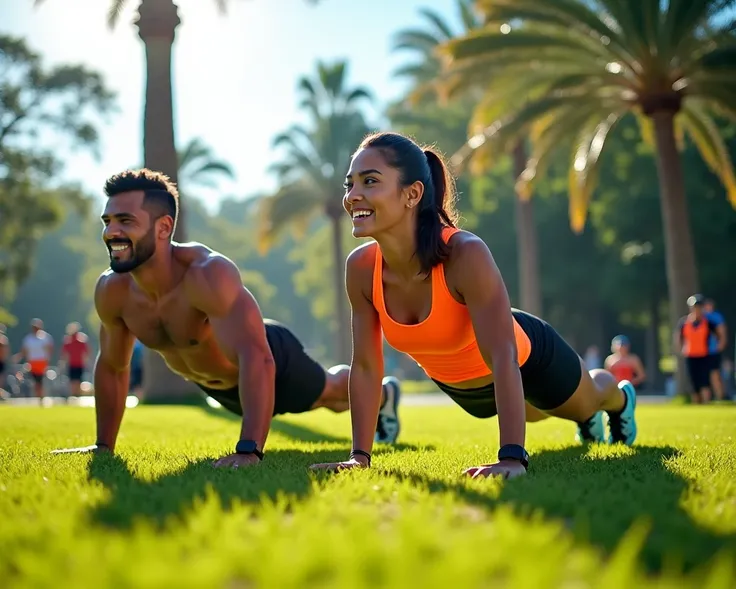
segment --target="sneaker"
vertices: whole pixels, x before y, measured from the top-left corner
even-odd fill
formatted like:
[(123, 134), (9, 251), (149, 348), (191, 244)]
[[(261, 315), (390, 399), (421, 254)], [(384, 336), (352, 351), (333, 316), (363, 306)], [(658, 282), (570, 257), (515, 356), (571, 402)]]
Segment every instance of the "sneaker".
[(637, 427), (635, 418), (636, 398), (636, 392), (634, 386), (629, 381), (623, 380), (618, 385), (623, 392), (626, 400), (626, 404), (623, 410), (619, 413), (608, 412), (610, 433), (609, 438), (609, 444), (620, 442), (630, 446), (634, 443), (637, 435)]
[(578, 431), (576, 436), (576, 440), (581, 443), (592, 443), (590, 442), (606, 443), (604, 419), (603, 411), (598, 411), (589, 419), (586, 422), (578, 423)]
[(398, 416), (398, 407), (400, 400), (401, 392), (400, 381), (394, 377), (384, 377), (382, 382), (382, 386), (384, 398), (379, 413), (376, 431), (374, 438), (375, 443), (395, 443), (399, 435), (400, 429), (400, 424)]

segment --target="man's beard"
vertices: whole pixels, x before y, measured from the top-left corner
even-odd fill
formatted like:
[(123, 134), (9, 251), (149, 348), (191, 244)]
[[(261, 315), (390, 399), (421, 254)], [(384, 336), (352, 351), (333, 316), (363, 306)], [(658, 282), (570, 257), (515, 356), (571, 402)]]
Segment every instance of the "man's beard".
[[(110, 254), (110, 268), (117, 273), (124, 273), (131, 272), (150, 259), (155, 252), (155, 238), (153, 232), (152, 228), (135, 246), (130, 240), (120, 239), (111, 240), (107, 244)], [(111, 246), (115, 244), (124, 244), (129, 246), (129, 256), (125, 259), (114, 259)]]

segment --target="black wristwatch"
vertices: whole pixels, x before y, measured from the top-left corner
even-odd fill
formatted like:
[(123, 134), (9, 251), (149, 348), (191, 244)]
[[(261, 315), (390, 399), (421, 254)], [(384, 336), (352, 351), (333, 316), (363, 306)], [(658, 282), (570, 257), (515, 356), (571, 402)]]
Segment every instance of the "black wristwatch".
[(236, 444), (235, 451), (238, 454), (253, 454), (257, 456), (261, 461), (264, 459), (264, 453), (258, 449), (256, 441), (250, 440), (241, 440)]
[(528, 469), (529, 461), (529, 455), (525, 449), (522, 446), (514, 444), (508, 444), (501, 447), (498, 453), (498, 461), (507, 460), (515, 460), (521, 463), (525, 469)]

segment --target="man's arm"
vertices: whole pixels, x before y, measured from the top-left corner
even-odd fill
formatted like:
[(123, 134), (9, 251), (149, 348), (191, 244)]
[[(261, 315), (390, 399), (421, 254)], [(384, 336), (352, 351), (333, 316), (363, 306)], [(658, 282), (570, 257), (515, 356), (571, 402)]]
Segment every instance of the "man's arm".
[(719, 353), (723, 352), (727, 344), (727, 334), (725, 322), (720, 322), (715, 328), (715, 332), (717, 339), (717, 349)]
[(224, 355), (239, 368), (239, 392), (243, 415), (240, 439), (254, 440), (260, 450), (264, 448), (272, 420), (275, 401), (275, 364), (267, 339), (262, 314), (254, 296), (243, 286), (238, 268), (229, 260), (222, 256), (212, 255), (199, 266), (191, 268), (187, 277), (187, 290), (189, 299), (194, 307), (207, 314), (216, 340)]
[(102, 276), (98, 282), (95, 294), (95, 306), (100, 319), (99, 352), (95, 363), (93, 376), (97, 425), (97, 443), (106, 445), (110, 450), (114, 449), (125, 409), (125, 404), (129, 387), (129, 369), (134, 339), (133, 335), (128, 329), (119, 313), (120, 302), (111, 285), (104, 285), (108, 277)]
[(106, 273), (99, 278), (96, 286), (94, 298), (96, 310), (100, 320), (99, 352), (95, 363), (93, 380), (94, 384), (97, 441), (93, 446), (56, 451), (55, 453), (87, 452), (102, 449), (114, 450), (124, 412), (129, 385), (129, 369), (134, 339), (120, 315), (121, 300), (126, 296), (127, 292), (119, 291), (112, 282), (112, 276)]

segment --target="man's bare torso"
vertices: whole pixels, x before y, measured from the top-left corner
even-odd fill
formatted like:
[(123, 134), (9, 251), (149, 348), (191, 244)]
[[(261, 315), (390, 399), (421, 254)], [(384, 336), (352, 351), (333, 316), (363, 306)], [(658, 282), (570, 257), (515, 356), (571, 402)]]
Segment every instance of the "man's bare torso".
[(218, 346), (207, 316), (192, 305), (187, 288), (187, 274), (196, 271), (196, 265), (205, 261), (213, 252), (200, 245), (177, 245), (174, 250), (174, 259), (181, 269), (181, 280), (166, 294), (155, 301), (142, 291), (130, 274), (115, 274), (111, 272), (105, 276), (105, 296), (111, 297), (117, 313), (128, 329), (143, 345), (156, 351), (162, 356), (170, 369), (187, 379), (214, 389), (227, 389), (238, 385), (238, 368)]

